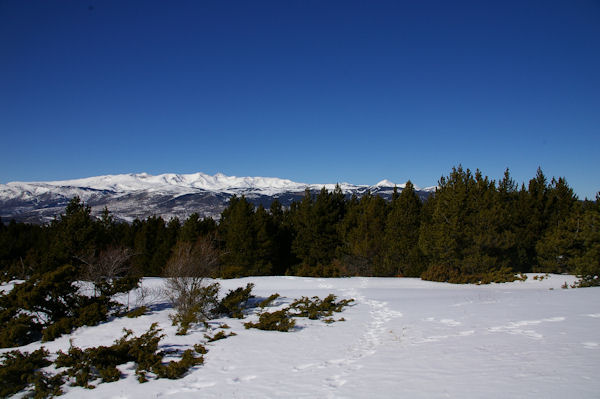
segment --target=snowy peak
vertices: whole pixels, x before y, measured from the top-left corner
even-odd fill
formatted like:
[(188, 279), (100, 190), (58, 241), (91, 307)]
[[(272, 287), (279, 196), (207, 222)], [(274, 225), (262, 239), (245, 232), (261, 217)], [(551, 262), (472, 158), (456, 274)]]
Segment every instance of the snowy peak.
[(146, 173), (132, 174), (108, 175), (78, 179), (46, 182), (12, 182), (0, 186), (0, 191), (5, 192), (7, 188), (14, 190), (24, 189), (28, 191), (42, 192), (56, 188), (62, 188), (69, 187), (73, 188), (109, 191), (117, 193), (143, 191), (163, 191), (167, 192), (188, 191), (192, 192), (199, 190), (218, 192), (244, 189), (271, 190), (282, 191), (303, 189), (308, 184), (297, 183), (284, 179), (265, 177), (245, 177), (227, 176), (219, 173), (213, 176), (202, 173), (186, 174), (171, 174), (151, 175)]
[[(117, 218), (129, 221), (154, 215), (161, 216), (166, 219), (173, 217), (186, 218), (192, 213), (217, 218), (233, 195), (243, 195), (254, 204), (268, 207), (276, 197), (283, 206), (288, 206), (293, 202), (302, 198), (306, 189), (316, 193), (324, 187), (332, 192), (338, 184), (344, 194), (361, 196), (368, 192), (390, 199), (396, 185), (400, 191), (405, 185), (398, 185), (388, 180), (383, 180), (373, 186), (347, 183), (331, 184), (310, 184), (272, 177), (246, 177), (228, 176), (220, 173), (209, 175), (200, 172), (191, 174), (175, 174), (171, 173), (156, 175), (145, 173), (136, 173), (100, 176), (68, 180), (41, 182), (11, 182), (4, 185), (0, 183), (0, 216), (4, 221), (13, 219), (35, 223), (46, 222), (63, 212), (70, 199), (77, 196), (91, 206), (93, 214), (99, 215), (106, 206)], [(419, 195), (423, 198), (429, 195), (430, 190), (420, 190)]]
[[(109, 175), (69, 180), (42, 182), (12, 182), (0, 186), (0, 192), (5, 195), (7, 191), (16, 191), (23, 190), (40, 194), (55, 189), (61, 188), (86, 189), (108, 191), (116, 193), (148, 191), (179, 192), (183, 193), (201, 190), (215, 192), (234, 192), (255, 190), (267, 193), (302, 191), (307, 188), (314, 189), (324, 187), (331, 190), (337, 185), (332, 183), (320, 184), (311, 184), (295, 182), (291, 180), (271, 177), (246, 177), (228, 176), (220, 173), (209, 175), (200, 172), (192, 174), (169, 174), (151, 175), (146, 173)], [(396, 186), (403, 188), (403, 184), (399, 185), (388, 180), (383, 180), (372, 186), (343, 183), (339, 184), (344, 192), (352, 191), (358, 189), (392, 188)]]

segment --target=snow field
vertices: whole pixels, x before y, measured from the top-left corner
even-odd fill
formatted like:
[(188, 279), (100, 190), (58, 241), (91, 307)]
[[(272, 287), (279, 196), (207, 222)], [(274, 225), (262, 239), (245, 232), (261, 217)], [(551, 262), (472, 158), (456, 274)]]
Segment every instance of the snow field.
[[(206, 345), (205, 364), (197, 367), (180, 380), (154, 380), (140, 385), (135, 378), (132, 365), (121, 368), (124, 378), (115, 383), (99, 384), (95, 390), (67, 387), (65, 398), (212, 398), (446, 398), (522, 398), (529, 397), (562, 398), (566, 397), (595, 398), (600, 391), (600, 381), (597, 377), (600, 366), (600, 288), (560, 290), (563, 282), (572, 283), (575, 277), (552, 275), (542, 281), (535, 281), (530, 274), (527, 281), (483, 286), (445, 284), (402, 278), (355, 278), (329, 279), (286, 277), (259, 277), (220, 281), (223, 293), (251, 282), (255, 284), (253, 294), (263, 299), (276, 292), (282, 295), (268, 311), (278, 309), (303, 296), (325, 296), (332, 292), (340, 298), (354, 298), (356, 303), (333, 317), (346, 320), (330, 324), (298, 317), (296, 331), (286, 333), (244, 329), (243, 322), (258, 319), (255, 313), (243, 320), (222, 319), (211, 321), (212, 335), (226, 322), (237, 335)], [(168, 316), (174, 311), (157, 295), (149, 295), (153, 313), (134, 319), (122, 318), (94, 327), (80, 328), (71, 335), (43, 345), (51, 352), (69, 349), (69, 338), (78, 347), (108, 345), (121, 336), (123, 327), (132, 329), (137, 336), (146, 331), (153, 322), (158, 322), (166, 335), (160, 346), (185, 349), (205, 340), (203, 328), (191, 329), (187, 336), (177, 336)], [(162, 279), (144, 279), (143, 286), (158, 293)], [(30, 351), (40, 347), (38, 342), (19, 349)]]

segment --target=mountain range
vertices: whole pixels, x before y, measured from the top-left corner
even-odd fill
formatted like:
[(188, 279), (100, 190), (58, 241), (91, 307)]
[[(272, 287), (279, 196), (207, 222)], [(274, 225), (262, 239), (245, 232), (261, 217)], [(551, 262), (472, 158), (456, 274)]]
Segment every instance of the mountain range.
[[(306, 190), (316, 193), (324, 187), (331, 192), (337, 184), (312, 184), (300, 183), (285, 179), (266, 177), (245, 177), (227, 176), (222, 174), (208, 175), (203, 173), (150, 175), (146, 173), (132, 174), (108, 175), (71, 180), (40, 182), (10, 182), (6, 184), (0, 184), (0, 216), (4, 222), (13, 219), (17, 221), (33, 223), (46, 223), (64, 212), (66, 205), (75, 195), (91, 207), (93, 215), (99, 215), (106, 207), (117, 220), (132, 221), (137, 218), (142, 219), (155, 215), (168, 219), (177, 217), (183, 220), (193, 213), (217, 219), (233, 195), (244, 195), (252, 204), (268, 207), (274, 199), (278, 199), (285, 207), (302, 198)], [(346, 183), (338, 183), (345, 196), (356, 195), (360, 197), (369, 191), (390, 200), (395, 186), (400, 191), (404, 188), (405, 184), (396, 184), (388, 180), (383, 180), (374, 185), (357, 185)], [(425, 198), (434, 191), (435, 187), (420, 189), (415, 187), (419, 197)]]

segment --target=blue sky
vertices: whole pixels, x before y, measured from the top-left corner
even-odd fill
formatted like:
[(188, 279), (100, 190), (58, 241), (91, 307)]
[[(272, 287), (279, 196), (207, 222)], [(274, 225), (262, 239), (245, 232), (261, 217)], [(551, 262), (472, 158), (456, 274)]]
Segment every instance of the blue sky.
[(580, 198), (593, 198), (600, 187), (600, 2), (591, 0), (555, 1), (200, 1), (0, 0), (0, 182), (54, 180), (118, 173), (221, 173), (240, 176), (275, 176), (309, 183), (344, 182), (369, 185), (385, 178), (400, 183), (410, 179), (419, 186), (434, 185), (458, 163), (498, 180), (507, 166), (516, 182), (529, 181), (540, 165), (547, 176), (565, 177)]

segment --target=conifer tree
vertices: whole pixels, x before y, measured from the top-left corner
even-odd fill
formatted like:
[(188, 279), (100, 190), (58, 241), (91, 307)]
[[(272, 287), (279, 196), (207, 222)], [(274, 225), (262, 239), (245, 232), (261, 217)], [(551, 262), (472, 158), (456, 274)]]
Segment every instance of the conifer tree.
[(256, 233), (254, 219), (254, 210), (252, 204), (243, 196), (239, 197), (233, 196), (230, 200), (228, 207), (222, 213), (221, 220), (219, 226), (219, 236), (223, 243), (224, 250), (223, 257), (223, 277), (234, 277), (248, 275), (251, 271), (257, 260), (256, 245)]
[(509, 244), (505, 241), (501, 214), (497, 205), (498, 198), (494, 183), (477, 171), (474, 177), (468, 168), (465, 172), (460, 166), (454, 169), (448, 178), (441, 177), (431, 215), (421, 229), (419, 244), (429, 259), (429, 266), (422, 277), (428, 279), (455, 282), (501, 281), (513, 277), (504, 256)]
[(386, 203), (382, 198), (367, 192), (359, 201), (348, 208), (346, 215), (341, 225), (343, 245), (339, 248), (342, 255), (342, 262), (350, 275), (370, 275), (387, 276), (393, 274), (383, 269), (383, 253), (384, 243), (382, 239), (382, 233), (385, 227), (386, 213)]
[(292, 250), (301, 262), (303, 270), (302, 274), (313, 274), (317, 275), (323, 273), (323, 267), (330, 266), (335, 257), (336, 250), (341, 244), (337, 229), (340, 222), (344, 218), (345, 208), (345, 200), (339, 184), (332, 193), (328, 192), (324, 186), (320, 192), (313, 201), (310, 191), (306, 190), (305, 195), (300, 203), (292, 209), (293, 224), (296, 234), (292, 244)]
[(419, 277), (424, 270), (423, 258), (418, 247), (418, 243), (421, 220), (421, 213), (422, 203), (415, 192), (413, 183), (409, 180), (400, 194), (397, 193), (397, 188), (395, 188), (385, 225), (384, 236), (385, 252), (384, 257), (384, 265), (387, 275), (399, 275), (411, 277)]
[(285, 275), (290, 267), (298, 262), (292, 254), (291, 250), (293, 235), (289, 211), (284, 211), (281, 203), (276, 198), (270, 205), (269, 211), (273, 228), (273, 240), (274, 250), (272, 262), (273, 264), (273, 274), (278, 275)]
[(273, 270), (273, 260), (276, 254), (276, 243), (274, 242), (275, 234), (275, 227), (273, 224), (271, 216), (262, 205), (259, 205), (253, 216), (256, 245), (256, 255), (255, 262), (252, 266), (249, 272), (250, 275), (270, 275)]

